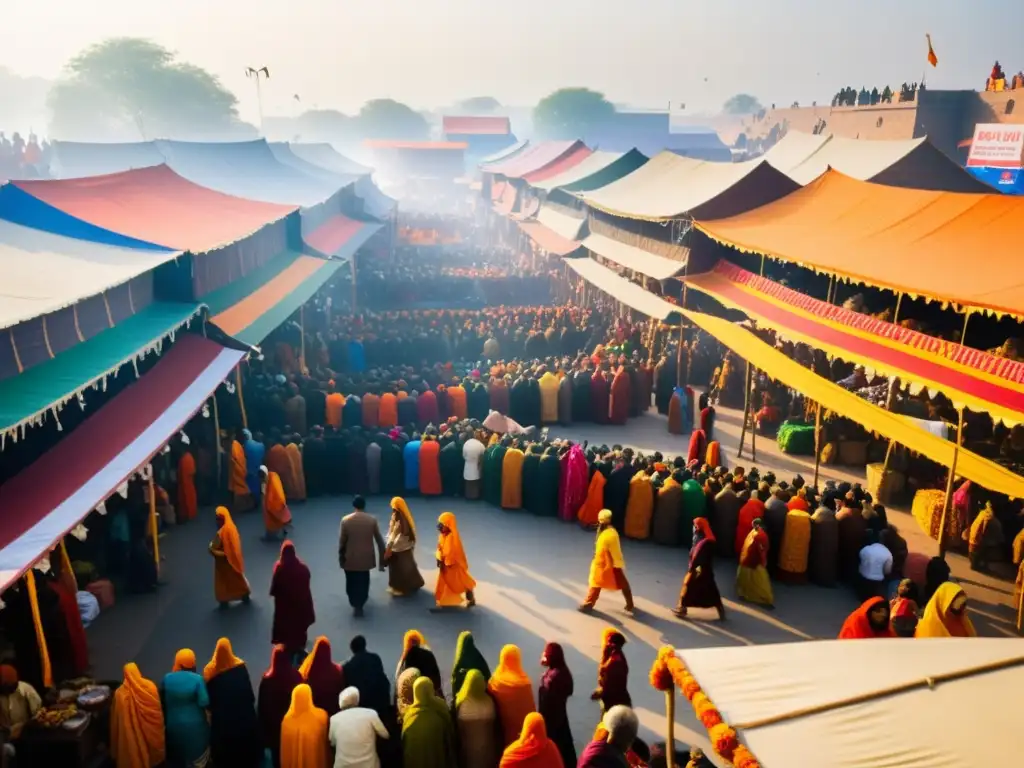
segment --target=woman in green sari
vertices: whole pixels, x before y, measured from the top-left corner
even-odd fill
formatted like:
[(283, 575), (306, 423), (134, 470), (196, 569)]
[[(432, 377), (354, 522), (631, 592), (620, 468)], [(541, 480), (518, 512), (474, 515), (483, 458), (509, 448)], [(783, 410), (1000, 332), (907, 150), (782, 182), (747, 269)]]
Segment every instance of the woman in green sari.
[(478, 670), (483, 676), (485, 681), (490, 679), (491, 672), (485, 658), (475, 646), (475, 641), (470, 631), (462, 631), (458, 638), (453, 664), (452, 681), (452, 692), (453, 700), (462, 689), (467, 673), (471, 670)]
[(487, 680), (482, 672), (476, 669), (469, 669), (455, 699), (455, 716), (458, 745), (459, 768), (497, 768), (501, 755), (498, 740), (497, 713), (494, 701), (487, 691)]
[(451, 768), (455, 763), (454, 737), (451, 718), (445, 703), (435, 695), (433, 683), (427, 677), (418, 677), (413, 686), (413, 704), (405, 710), (402, 728), (403, 768)]

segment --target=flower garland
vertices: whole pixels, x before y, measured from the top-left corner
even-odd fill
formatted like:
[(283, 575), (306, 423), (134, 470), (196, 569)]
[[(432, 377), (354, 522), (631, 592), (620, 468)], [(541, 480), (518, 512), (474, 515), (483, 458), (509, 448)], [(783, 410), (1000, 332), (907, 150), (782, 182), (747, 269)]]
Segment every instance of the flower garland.
[(736, 768), (761, 768), (761, 764), (745, 745), (739, 743), (736, 732), (723, 719), (721, 714), (671, 646), (661, 648), (650, 672), (649, 679), (652, 686), (659, 691), (668, 692), (674, 685), (690, 703), (697, 718), (707, 730), (715, 752)]

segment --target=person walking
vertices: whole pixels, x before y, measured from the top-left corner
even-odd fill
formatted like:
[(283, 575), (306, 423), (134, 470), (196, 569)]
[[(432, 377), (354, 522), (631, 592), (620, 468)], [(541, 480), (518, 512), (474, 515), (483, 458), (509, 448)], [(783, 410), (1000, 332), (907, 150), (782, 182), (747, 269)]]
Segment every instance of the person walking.
[(353, 500), (353, 511), (343, 518), (340, 529), (339, 544), (339, 565), (345, 571), (346, 593), (355, 616), (359, 618), (363, 615), (369, 592), (370, 571), (379, 565), (380, 570), (385, 570), (385, 544), (376, 519), (365, 511), (365, 499), (358, 494)]

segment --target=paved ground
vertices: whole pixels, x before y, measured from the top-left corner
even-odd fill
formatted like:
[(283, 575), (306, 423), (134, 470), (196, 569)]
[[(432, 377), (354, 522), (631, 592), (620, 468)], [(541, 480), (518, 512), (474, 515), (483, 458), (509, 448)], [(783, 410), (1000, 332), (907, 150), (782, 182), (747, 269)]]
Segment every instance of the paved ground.
[[(294, 507), (296, 550), (313, 570), (313, 590), (318, 619), (309, 636), (326, 634), (335, 646), (335, 659), (345, 659), (350, 636), (361, 632), (392, 670), (407, 628), (424, 631), (448, 676), (457, 633), (469, 628), (493, 665), (503, 644), (511, 642), (522, 647), (527, 671), (536, 680), (541, 671), (538, 660), (545, 641), (562, 642), (577, 683), (569, 714), (578, 744), (586, 741), (596, 723), (599, 708), (587, 698), (595, 682), (600, 632), (606, 625), (620, 626), (630, 641), (625, 650), (631, 665), (630, 689), (647, 735), (663, 738), (664, 700), (647, 682), (647, 674), (658, 648), (666, 643), (681, 647), (774, 643), (833, 637), (856, 601), (848, 591), (775, 585), (778, 610), (770, 613), (735, 603), (733, 590), (734, 562), (721, 562), (715, 570), (730, 613), (724, 625), (696, 611), (691, 622), (681, 622), (671, 615), (688, 553), (647, 543), (623, 542), (627, 566), (639, 610), (635, 618), (624, 615), (618, 594), (605, 595), (593, 616), (580, 615), (575, 609), (584, 592), (594, 538), (575, 526), (522, 513), (506, 513), (478, 501), (409, 499), (419, 530), (429, 532), (441, 510), (453, 511), (458, 517), (473, 574), (478, 581), (478, 607), (471, 612), (429, 613), (435, 574), (430, 545), (421, 545), (417, 557), (429, 588), (413, 599), (394, 600), (386, 592), (386, 574), (374, 573), (366, 618), (352, 619), (336, 557), (338, 522), (349, 510), (347, 498), (323, 499)], [(135, 659), (146, 676), (158, 677), (170, 668), (176, 649), (189, 646), (205, 662), (219, 636), (230, 636), (237, 654), (246, 660), (254, 680), (268, 663), (272, 604), (266, 595), (278, 547), (261, 541), (261, 520), (251, 513), (238, 521), (254, 598), (252, 604), (219, 611), (212, 594), (212, 564), (206, 548), (213, 531), (213, 515), (206, 509), (197, 521), (173, 531), (162, 540), (167, 584), (156, 596), (122, 597), (114, 609), (102, 615), (89, 631), (95, 669), (99, 677), (118, 677), (122, 663)], [(642, 449), (675, 453), (685, 449), (685, 439), (668, 435), (662, 418), (650, 414), (632, 422), (625, 430), (584, 424), (561, 432), (576, 439), (630, 444)], [(985, 635), (1009, 634), (1012, 624), (1008, 604), (1013, 585), (986, 580), (984, 584), (968, 584), (979, 630)], [(808, 460), (779, 456), (773, 441), (761, 439), (758, 465), (780, 472), (801, 472), (809, 479), (813, 468)], [(687, 707), (677, 707), (677, 739), (706, 744), (706, 735)], [(738, 414), (720, 410), (717, 429), (732, 462), (739, 433)], [(931, 554), (934, 546), (907, 516), (898, 523), (914, 549)], [(372, 497), (369, 508), (385, 525), (388, 499)], [(967, 571), (962, 558), (953, 557), (955, 572)], [(829, 472), (826, 477), (861, 478)]]

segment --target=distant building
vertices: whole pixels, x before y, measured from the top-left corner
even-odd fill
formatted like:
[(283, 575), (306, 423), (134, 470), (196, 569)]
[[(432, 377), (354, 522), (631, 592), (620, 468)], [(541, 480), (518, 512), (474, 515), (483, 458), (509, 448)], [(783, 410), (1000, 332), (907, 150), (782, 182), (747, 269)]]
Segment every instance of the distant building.
[(498, 152), (506, 147), (516, 143), (517, 139), (511, 130), (511, 120), (504, 116), (443, 116), (442, 121), (442, 137), (449, 142), (466, 143), (466, 162), (474, 166), (475, 161)]
[(467, 144), (463, 142), (431, 141), (367, 140), (364, 144), (371, 154), (371, 164), (385, 185), (400, 184), (411, 179), (428, 179), (451, 182), (463, 176), (465, 168)]
[(600, 150), (624, 152), (634, 148), (649, 156), (653, 156), (662, 151), (667, 150), (683, 156), (712, 161), (728, 162), (732, 159), (730, 149), (713, 129), (699, 126), (687, 126), (679, 131), (673, 131), (669, 112), (621, 111), (587, 133), (583, 138), (588, 145)]

